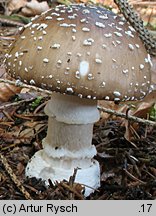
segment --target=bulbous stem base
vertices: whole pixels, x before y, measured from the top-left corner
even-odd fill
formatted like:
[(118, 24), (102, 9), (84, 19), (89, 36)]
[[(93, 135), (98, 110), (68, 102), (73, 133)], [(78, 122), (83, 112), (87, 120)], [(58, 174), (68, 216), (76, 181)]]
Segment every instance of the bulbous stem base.
[(48, 183), (48, 178), (54, 183), (56, 181), (69, 180), (70, 176), (72, 176), (75, 168), (79, 168), (76, 175), (75, 182), (80, 183), (85, 185), (85, 196), (87, 196), (100, 186), (100, 172), (99, 163), (92, 158), (96, 155), (96, 150), (95, 146), (91, 144), (92, 141), (93, 125), (95, 121), (98, 121), (100, 116), (97, 107), (96, 101), (93, 100), (83, 99), (73, 96), (62, 95), (57, 93), (53, 93), (51, 99), (48, 103), (45, 108), (45, 113), (49, 116), (48, 123), (48, 127), (47, 136), (42, 140), (43, 149), (35, 153), (35, 154), (28, 163), (26, 170), (26, 175), (30, 177), (42, 178), (44, 180)]

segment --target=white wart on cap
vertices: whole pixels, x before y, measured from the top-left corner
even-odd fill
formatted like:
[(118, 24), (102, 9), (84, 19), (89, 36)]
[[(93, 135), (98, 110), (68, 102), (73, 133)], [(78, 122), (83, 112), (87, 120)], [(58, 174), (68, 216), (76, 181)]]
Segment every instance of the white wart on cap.
[(66, 6), (60, 5), (50, 10), (31, 22), (22, 32), (20, 36), (13, 46), (7, 58), (7, 66), (8, 70), (13, 77), (18, 78), (29, 83), (33, 83), (38, 86), (58, 92), (76, 95), (87, 98), (118, 100), (134, 100), (143, 98), (149, 90), (150, 84), (150, 60), (142, 43), (134, 29), (126, 23), (119, 17), (113, 13), (103, 8), (93, 6), (75, 5)]

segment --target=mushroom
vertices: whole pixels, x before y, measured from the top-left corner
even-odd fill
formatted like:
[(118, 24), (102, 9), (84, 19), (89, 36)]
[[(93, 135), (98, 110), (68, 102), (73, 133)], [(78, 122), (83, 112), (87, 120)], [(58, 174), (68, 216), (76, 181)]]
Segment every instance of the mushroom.
[(87, 6), (83, 5), (73, 4), (69, 6), (59, 5), (36, 18), (23, 29), (17, 41), (13, 44), (11, 49), (7, 56), (6, 61), (8, 73), (15, 78), (19, 78), (23, 81), (43, 88), (52, 90), (51, 98), (45, 108), (45, 113), (49, 116), (47, 135), (43, 140), (43, 149), (36, 152), (29, 162), (26, 168), (26, 175), (30, 177), (34, 176), (46, 180), (51, 179), (53, 182), (68, 179), (72, 175), (74, 168), (79, 168), (76, 177), (75, 181), (85, 185), (85, 196), (87, 196), (100, 186), (100, 170), (98, 161), (94, 159), (96, 152), (96, 148), (92, 144), (93, 124), (99, 120), (100, 116), (97, 106), (97, 100), (107, 100), (122, 101), (142, 99), (148, 93), (150, 86), (150, 57), (147, 53), (142, 43), (134, 29), (120, 17), (108, 10), (103, 8), (90, 5)]

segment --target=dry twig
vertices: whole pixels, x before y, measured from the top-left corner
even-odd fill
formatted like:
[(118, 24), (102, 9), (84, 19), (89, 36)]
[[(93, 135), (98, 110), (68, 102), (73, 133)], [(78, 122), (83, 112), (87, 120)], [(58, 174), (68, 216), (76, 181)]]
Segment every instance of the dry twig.
[(61, 182), (60, 182), (58, 186), (62, 186), (62, 187), (70, 192), (71, 192), (77, 196), (80, 200), (83, 200), (84, 199), (82, 195), (76, 191), (73, 187), (70, 187), (67, 183)]
[(22, 88), (27, 88), (33, 90), (37, 92), (41, 92), (46, 94), (49, 95), (52, 93), (51, 91), (42, 89), (43, 88), (38, 88), (38, 87), (22, 83), (22, 82), (13, 81), (5, 79), (0, 79), (0, 82), (5, 83), (7, 83), (13, 85), (18, 86)]
[(20, 101), (14, 102), (8, 104), (2, 105), (0, 106), (0, 110), (3, 110), (12, 106), (17, 106), (26, 102), (30, 102), (34, 100), (34, 98), (28, 98), (30, 99), (25, 99)]
[(0, 23), (4, 25), (8, 25), (12, 26), (23, 27), (25, 24), (15, 21), (3, 18), (0, 18)]
[(116, 110), (109, 109), (99, 106), (98, 107), (99, 110), (107, 113), (110, 114), (118, 116), (122, 118), (124, 118), (134, 122), (140, 123), (146, 125), (150, 125), (154, 127), (156, 127), (156, 122), (144, 119), (139, 118), (131, 115), (127, 115), (123, 113), (115, 111)]
[(141, 184), (145, 185), (147, 183), (137, 178), (133, 175), (126, 169), (123, 169), (123, 170), (128, 177), (135, 181), (139, 182)]
[[(110, 109), (99, 106), (98, 107), (99, 110), (107, 113), (110, 114), (118, 116), (122, 118), (124, 118), (134, 122), (140, 123), (146, 125), (150, 125), (154, 127), (156, 127), (156, 122), (144, 119), (139, 118), (134, 116), (129, 115)], [(48, 90), (45, 90), (41, 88), (39, 88), (35, 86), (30, 85), (22, 83), (22, 82), (17, 83), (17, 81), (13, 81), (5, 79), (0, 79), (0, 82), (6, 83), (10, 83), (9, 84), (18, 86), (22, 88), (28, 88), (35, 91), (40, 92), (41, 92), (48, 95), (48, 96), (51, 95), (52, 91)]]
[(154, 2), (148, 1), (142, 1), (134, 0), (136, 1), (131, 1), (129, 2), (133, 5), (146, 6), (151, 6), (155, 7), (156, 6), (156, 2), (152, 1)]
[(22, 193), (27, 200), (32, 200), (32, 197), (30, 195), (23, 186), (21, 182), (19, 181), (17, 177), (14, 173), (12, 169), (8, 163), (5, 157), (0, 153), (0, 159), (6, 171), (10, 177), (13, 182), (14, 182), (17, 187)]
[(140, 39), (141, 39), (150, 55), (155, 56), (156, 56), (156, 42), (152, 35), (150, 35), (149, 31), (144, 27), (144, 23), (143, 22), (139, 16), (135, 11), (132, 6), (131, 6), (127, 0), (122, 1), (120, 0), (114, 0), (114, 1), (126, 19), (133, 27), (139, 35)]

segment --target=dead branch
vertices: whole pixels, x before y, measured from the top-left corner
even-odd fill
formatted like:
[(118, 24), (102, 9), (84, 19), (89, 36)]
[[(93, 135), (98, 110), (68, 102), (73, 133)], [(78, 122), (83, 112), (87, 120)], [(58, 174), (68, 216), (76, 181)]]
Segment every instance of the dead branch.
[(10, 177), (13, 182), (14, 182), (17, 187), (22, 193), (27, 200), (32, 200), (31, 196), (30, 195), (23, 186), (21, 182), (19, 181), (17, 177), (14, 173), (12, 169), (8, 163), (5, 157), (0, 153), (0, 159), (6, 171)]
[[(144, 119), (143, 119), (130, 115), (115, 111), (116, 110), (108, 109), (100, 106), (96, 107), (101, 111), (106, 112), (106, 113), (118, 116), (122, 118), (124, 118), (134, 122), (140, 123), (146, 125), (150, 125), (154, 127), (156, 127), (156, 122)], [(20, 81), (20, 82), (8, 80), (6, 79), (0, 79), (0, 82), (6, 83), (10, 83), (9, 84), (18, 86), (22, 88), (26, 88), (39, 92), (41, 92), (48, 95), (49, 96), (51, 95), (52, 91), (48, 90), (45, 90), (41, 88), (38, 88), (38, 87), (25, 84)]]
[(30, 102), (34, 100), (33, 96), (32, 98), (26, 99), (20, 101), (14, 102), (8, 104), (2, 105), (0, 106), (0, 110), (3, 110), (12, 106), (19, 106), (19, 105), (24, 103), (25, 102)]
[(61, 182), (60, 182), (58, 186), (61, 186), (68, 191), (73, 193), (74, 194), (81, 200), (83, 200), (84, 199), (82, 195), (77, 192), (74, 188), (70, 187), (67, 183)]
[(0, 19), (0, 23), (4, 25), (8, 25), (12, 26), (23, 27), (24, 25), (24, 24), (19, 22), (7, 19), (1, 18)]
[(131, 179), (140, 183), (140, 184), (145, 185), (147, 183), (139, 179), (130, 173), (127, 169), (123, 169), (123, 170), (127, 176)]
[(138, 1), (131, 1), (129, 2), (133, 5), (145, 6), (148, 5), (146, 6), (151, 6), (155, 7), (156, 6), (156, 2), (146, 1), (142, 1), (144, 2), (140, 1), (136, 0)]
[(47, 95), (51, 95), (52, 92), (48, 90), (45, 90), (41, 88), (38, 88), (38, 87), (26, 84), (18, 80), (17, 81), (13, 81), (5, 79), (0, 79), (0, 82), (4, 83), (8, 83), (8, 84), (17, 86), (23, 88), (27, 88), (37, 92), (41, 92), (47, 94)]
[(145, 125), (150, 125), (154, 127), (156, 127), (156, 122), (144, 119), (139, 118), (131, 115), (127, 115), (123, 113), (115, 111), (115, 110), (108, 109), (100, 106), (98, 106), (98, 108), (99, 110), (107, 113), (110, 114), (118, 116), (122, 118), (124, 118), (134, 122), (141, 123)]

